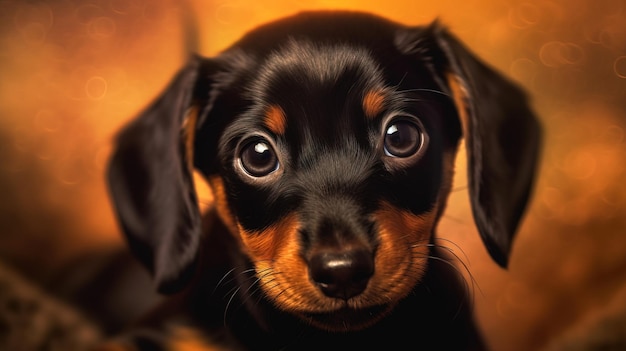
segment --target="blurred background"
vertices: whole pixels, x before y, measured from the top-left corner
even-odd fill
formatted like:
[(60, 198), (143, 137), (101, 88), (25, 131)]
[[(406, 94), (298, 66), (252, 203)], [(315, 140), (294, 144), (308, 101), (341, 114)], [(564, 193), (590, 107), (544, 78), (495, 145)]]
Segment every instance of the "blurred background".
[[(198, 20), (201, 55), (214, 56), (256, 25), (307, 9), (349, 9), (373, 12), (410, 25), (426, 24), (438, 17), (478, 55), (527, 89), (545, 128), (545, 141), (536, 191), (516, 241), (509, 270), (502, 270), (491, 261), (481, 244), (472, 219), (467, 195), (464, 151), (458, 156), (455, 189), (438, 233), (463, 249), (454, 248), (472, 273), (478, 320), (493, 350), (590, 349), (597, 340), (626, 337), (626, 4), (621, 0), (502, 1), (498, 0), (387, 0), (193, 0), (189, 5)], [(114, 134), (162, 90), (184, 59), (180, 3), (173, 0), (68, 0), (32, 1), (0, 0), (0, 260), (34, 282), (44, 293), (53, 287), (63, 269), (78, 257), (98, 248), (124, 245), (112, 213), (103, 176)], [(210, 197), (200, 182), (201, 196), (206, 202)]]

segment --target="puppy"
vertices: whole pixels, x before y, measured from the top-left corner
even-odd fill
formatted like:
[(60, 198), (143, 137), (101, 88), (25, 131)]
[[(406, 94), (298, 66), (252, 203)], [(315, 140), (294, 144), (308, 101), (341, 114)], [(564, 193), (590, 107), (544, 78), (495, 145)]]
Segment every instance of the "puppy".
[[(485, 345), (473, 322), (467, 286), (447, 249), (434, 239), (451, 188), (455, 156), (462, 136), (467, 146), (469, 191), (474, 218), (485, 247), (497, 264), (506, 267), (515, 232), (531, 192), (539, 148), (540, 127), (521, 90), (479, 60), (438, 23), (411, 28), (368, 14), (345, 12), (316, 12), (299, 14), (255, 29), (215, 58), (192, 57), (158, 99), (119, 135), (108, 173), (115, 210), (132, 251), (150, 271), (159, 291), (172, 296), (115, 344), (136, 350), (245, 350), (362, 349), (483, 350)], [(194, 168), (205, 177), (214, 195), (214, 206), (204, 216), (199, 213), (192, 175)]]

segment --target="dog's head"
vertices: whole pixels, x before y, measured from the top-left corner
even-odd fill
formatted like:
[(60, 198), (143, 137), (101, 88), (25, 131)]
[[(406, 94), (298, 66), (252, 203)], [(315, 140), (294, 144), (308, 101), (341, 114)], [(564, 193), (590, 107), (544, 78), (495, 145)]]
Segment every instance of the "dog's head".
[(176, 289), (192, 269), (200, 243), (200, 218), (191, 174), (194, 167), (206, 177), (214, 194), (218, 215), (240, 244), (241, 252), (251, 261), (265, 296), (281, 309), (303, 317), (324, 329), (341, 329), (330, 316), (339, 314), (357, 329), (375, 321), (413, 289), (424, 275), (431, 252), (434, 228), (443, 211), (452, 181), (454, 160), (460, 137), (464, 136), (467, 148), (469, 189), (474, 218), (486, 248), (497, 263), (506, 266), (513, 238), (531, 190), (539, 144), (539, 125), (520, 90), (477, 59), (447, 31), (436, 24), (424, 27), (405, 27), (370, 15), (350, 13), (308, 13), (260, 27), (215, 58), (194, 57), (150, 108), (121, 133), (110, 167), (109, 180), (119, 219), (134, 252), (150, 268), (162, 292)]

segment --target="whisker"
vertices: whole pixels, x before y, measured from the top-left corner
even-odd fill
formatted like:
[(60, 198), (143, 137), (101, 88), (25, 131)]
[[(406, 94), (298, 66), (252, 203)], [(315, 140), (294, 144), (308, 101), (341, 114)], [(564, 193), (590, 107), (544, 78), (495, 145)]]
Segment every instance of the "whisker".
[[(234, 272), (235, 268), (233, 268), (231, 269), (223, 275), (223, 277), (217, 282), (215, 287), (213, 290), (212, 294), (214, 294), (219, 287), (225, 280), (226, 278)], [(231, 278), (232, 279), (228, 281), (230, 282), (231, 281), (235, 278)]]
[[(287, 291), (289, 287), (287, 287), (283, 289), (282, 288), (281, 292), (276, 295), (276, 298), (280, 297), (283, 293), (287, 292)], [(276, 286), (279, 284), (274, 285)]]
[[(261, 290), (261, 286), (259, 283), (262, 279), (268, 276), (274, 275), (275, 273), (272, 269), (268, 267), (263, 270), (259, 271), (253, 268), (246, 269), (240, 272), (239, 275), (249, 275), (246, 279), (253, 280), (242, 294), (243, 299), (241, 302), (240, 307), (245, 305), (246, 302), (255, 295), (257, 295), (257, 299), (256, 303), (258, 303), (262, 297), (262, 295), (256, 293)], [(232, 293), (227, 305), (226, 309), (228, 309), (235, 295), (240, 293), (242, 287), (240, 286), (236, 289), (231, 289), (224, 297)], [(276, 280), (272, 278), (272, 279), (266, 281), (266, 284)]]
[[(465, 279), (461, 279), (465, 291), (464, 298), (459, 301), (459, 305), (453, 319), (457, 318), (466, 302), (470, 302), (472, 306), (474, 302), (473, 288), (470, 292), (470, 287), (468, 283)], [(445, 259), (436, 256), (430, 255), (424, 255), (419, 257), (421, 257), (438, 261), (444, 263), (453, 268), (456, 273), (462, 278), (464, 277), (462, 271), (453, 263)], [(467, 301), (467, 297), (468, 295), (472, 297), (472, 301)], [(472, 283), (472, 287), (474, 286)]]
[[(256, 287), (246, 299), (253, 297), (251, 296), (256, 296), (255, 302), (257, 305), (264, 296), (264, 293), (258, 293), (262, 288), (260, 284), (256, 284), (255, 287)], [(275, 281), (275, 279), (273, 278), (265, 282), (266, 288), (268, 289), (272, 289), (279, 285), (278, 283), (274, 283), (272, 286), (266, 285)]]
[(405, 72), (401, 79), (395, 87), (396, 88), (400, 87), (404, 81), (408, 74), (408, 72)]
[[(212, 292), (214, 294), (220, 286), (221, 285), (225, 285), (236, 280), (236, 276), (232, 276), (230, 279), (226, 280), (226, 278), (234, 272), (235, 268), (229, 270), (218, 282)], [(255, 269), (248, 269), (241, 272), (239, 272), (239, 276), (244, 275), (248, 273), (255, 273)], [(231, 293), (233, 289), (234, 288), (231, 288), (225, 295), (225, 296)]]
[[(456, 253), (453, 249), (447, 246), (441, 244), (435, 243), (431, 243), (430, 241), (426, 242), (428, 239), (424, 239), (414, 242), (410, 247), (415, 248), (422, 246), (424, 247), (444, 249), (455, 257), (458, 261), (462, 263), (467, 267), (464, 262)], [(442, 238), (437, 238), (436, 241), (444, 241), (453, 245), (457, 249), (462, 252), (464, 258), (469, 264), (469, 258), (464, 250), (457, 244), (450, 239)], [(469, 274), (469, 268), (468, 271)]]
[[(260, 275), (262, 273), (255, 270), (257, 269), (252, 268), (251, 269), (247, 269), (239, 273), (239, 276), (246, 276), (247, 279), (251, 279), (256, 277)], [(263, 271), (265, 271), (269, 269), (269, 268), (265, 270)]]
[[(453, 241), (449, 239), (445, 238), (437, 238), (436, 240), (440, 241), (444, 241), (447, 243), (451, 244), (462, 253), (465, 259), (468, 263), (469, 265), (470, 261), (469, 258), (466, 252), (457, 244)], [(456, 255), (454, 252), (454, 250), (450, 250), (450, 252), (456, 256)], [(444, 247), (447, 248), (445, 245), (440, 245), (440, 247)]]
[(239, 292), (240, 288), (241, 287), (237, 287), (233, 293), (231, 295), (225, 307), (224, 312), (223, 318), (223, 322), (226, 327), (227, 324), (227, 315), (229, 307), (237, 293)]
[[(247, 289), (243, 292), (244, 298), (241, 302), (240, 306), (244, 306), (247, 301), (261, 289), (261, 284), (257, 284), (265, 277), (273, 275), (272, 274), (271, 270), (268, 269), (268, 272), (254, 280)], [(270, 279), (270, 280), (266, 282), (266, 283), (274, 281), (276, 279)], [(260, 295), (256, 302), (257, 303), (258, 303), (260, 299)]]
[(421, 99), (407, 98), (402, 98), (401, 100), (404, 102), (421, 102), (426, 101), (425, 99)]
[(223, 298), (224, 300), (229, 296), (235, 291), (240, 289), (241, 288), (237, 285), (235, 286), (234, 286), (225, 293), (224, 292)]
[(462, 269), (466, 272), (468, 279), (465, 279), (465, 276), (460, 268), (451, 261), (434, 255), (419, 255), (422, 257), (435, 260), (446, 263), (447, 265), (451, 266), (460, 277), (463, 282), (466, 293), (471, 296), (472, 301), (471, 302), (473, 305), (477, 289), (482, 296), (485, 296), (477, 281), (469, 268), (469, 258), (464, 250), (457, 244), (451, 240), (443, 238), (437, 238), (438, 241), (443, 241), (452, 245), (460, 251), (461, 251), (465, 259), (464, 261), (452, 248), (445, 245), (434, 243), (425, 244), (421, 241), (414, 244), (412, 247), (417, 247), (422, 246), (442, 249), (446, 251), (450, 254), (452, 259), (459, 262)]
[[(453, 256), (453, 258), (461, 264), (463, 269), (467, 274), (472, 284), (471, 292), (474, 294), (477, 288), (482, 297), (484, 294), (477, 281), (469, 268), (470, 264), (470, 260), (466, 252), (457, 244), (451, 240), (444, 238), (437, 238), (437, 240), (444, 241), (451, 244), (463, 254), (464, 260), (457, 254), (455, 250), (447, 246), (439, 244), (417, 244), (413, 246), (416, 247), (421, 245), (430, 247), (435, 248), (439, 248), (445, 250)], [(455, 265), (447, 260), (442, 258), (437, 259), (447, 262), (448, 264)], [(459, 274), (463, 277), (461, 270), (456, 269)], [(469, 286), (468, 289), (469, 292)]]
[(413, 92), (426, 92), (438, 94), (448, 97), (450, 97), (450, 94), (447, 93), (439, 90), (434, 89), (422, 88), (418, 88), (414, 89), (410, 89), (398, 91), (398, 93)]
[[(256, 278), (243, 293), (247, 300), (248, 292), (254, 287), (259, 286), (258, 283), (262, 278), (258, 277), (260, 278)], [(241, 302), (245, 302), (245, 299), (244, 301)]]

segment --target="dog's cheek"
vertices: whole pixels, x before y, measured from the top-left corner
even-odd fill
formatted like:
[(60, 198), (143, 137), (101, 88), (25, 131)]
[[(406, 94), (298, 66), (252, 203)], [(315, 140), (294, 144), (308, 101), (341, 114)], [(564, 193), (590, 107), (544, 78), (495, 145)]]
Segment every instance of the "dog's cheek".
[(222, 221), (226, 228), (232, 233), (237, 233), (238, 227), (236, 218), (232, 214), (229, 206), (223, 179), (219, 176), (212, 176), (208, 178), (208, 182), (214, 197), (215, 203), (215, 208), (219, 217)]
[(374, 216), (379, 228), (379, 245), (375, 259), (376, 271), (370, 283), (373, 293), (376, 289), (384, 293), (380, 296), (375, 297), (384, 300), (390, 299), (396, 301), (407, 295), (419, 281), (426, 271), (429, 252), (430, 236), (433, 230), (437, 211), (434, 210), (418, 215), (396, 207), (384, 201)]
[(312, 310), (311, 297), (317, 294), (308, 280), (307, 267), (300, 253), (299, 235), (300, 223), (297, 214), (293, 213), (285, 216), (275, 224), (263, 230), (257, 231), (246, 231), (243, 227), (239, 227), (240, 238), (245, 251), (253, 262), (261, 286), (266, 296), (278, 307), (284, 310), (291, 311)]
[(247, 231), (240, 224), (238, 227), (241, 239), (246, 251), (252, 260), (256, 263), (264, 261), (276, 261), (279, 251), (286, 251), (285, 246), (289, 246), (291, 242), (295, 241), (294, 235), (297, 233), (299, 225), (296, 214), (289, 214), (281, 219), (275, 224), (265, 229), (257, 231)]
[(253, 263), (259, 279), (259, 283), (265, 294), (276, 306), (285, 310), (311, 310), (310, 304), (305, 302), (301, 295), (314, 296), (315, 292), (308, 280), (307, 269), (305, 262), (300, 256), (299, 237), (298, 233), (300, 225), (298, 217), (295, 213), (289, 214), (270, 227), (257, 231), (250, 231), (245, 229), (232, 214), (229, 206), (223, 179), (219, 176), (213, 176), (208, 179), (215, 198), (215, 207), (219, 217), (241, 245), (241, 249)]
[(274, 225), (259, 231), (252, 231), (246, 230), (232, 213), (229, 204), (223, 179), (219, 176), (214, 176), (209, 178), (209, 182), (215, 199), (215, 206), (218, 216), (229, 230), (238, 240), (244, 251), (253, 262), (270, 261), (274, 260), (277, 251), (284, 241), (288, 239), (289, 233), (293, 231), (297, 231), (298, 223), (295, 215), (288, 215)]

